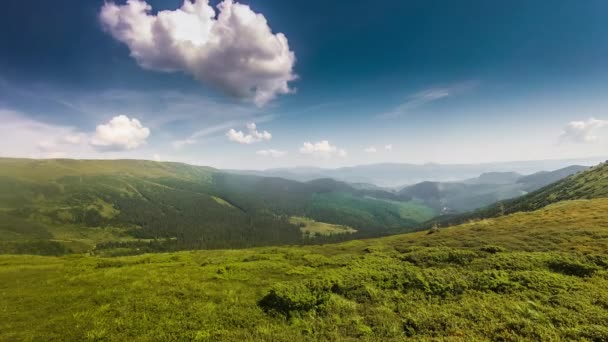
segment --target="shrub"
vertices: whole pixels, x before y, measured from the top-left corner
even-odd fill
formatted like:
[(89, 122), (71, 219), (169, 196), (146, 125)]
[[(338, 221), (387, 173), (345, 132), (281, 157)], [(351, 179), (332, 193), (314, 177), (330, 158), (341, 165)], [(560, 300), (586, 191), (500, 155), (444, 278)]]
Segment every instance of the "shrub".
[(475, 274), (472, 280), (472, 288), (476, 290), (486, 292), (490, 291), (498, 293), (506, 293), (510, 292), (520, 284), (511, 281), (507, 272), (503, 271), (489, 270), (491, 271), (486, 271)]
[(580, 277), (590, 277), (598, 270), (598, 266), (587, 264), (581, 263), (580, 261), (562, 258), (549, 261), (548, 266), (551, 271), (568, 275)]
[(278, 283), (257, 303), (265, 312), (270, 313), (275, 312), (283, 315), (289, 318), (296, 312), (306, 312), (320, 309), (329, 300), (330, 294), (330, 289), (329, 284), (317, 281), (311, 281), (305, 284), (293, 282), (294, 283)]
[(495, 254), (500, 252), (504, 252), (505, 250), (505, 249), (499, 246), (488, 245), (490, 246), (485, 246), (480, 248), (481, 251), (486, 252), (491, 254)]
[(466, 265), (479, 256), (475, 251), (462, 249), (446, 248), (428, 248), (426, 249), (418, 250), (405, 255), (402, 259), (417, 265), (421, 265), (430, 266), (442, 264), (449, 264)]

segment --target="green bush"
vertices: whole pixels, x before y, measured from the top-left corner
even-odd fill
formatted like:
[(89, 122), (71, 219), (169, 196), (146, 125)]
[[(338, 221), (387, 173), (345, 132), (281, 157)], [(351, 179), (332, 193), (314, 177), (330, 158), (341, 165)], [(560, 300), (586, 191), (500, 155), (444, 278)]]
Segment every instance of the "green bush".
[(450, 264), (465, 265), (470, 263), (479, 256), (476, 251), (465, 249), (443, 248), (428, 248), (414, 251), (404, 255), (403, 260), (410, 262), (416, 265), (432, 266), (442, 264)]
[(321, 309), (324, 304), (330, 299), (330, 288), (328, 283), (312, 281), (305, 284), (297, 282), (280, 283), (275, 285), (257, 304), (267, 313), (276, 313), (281, 314), (287, 317), (291, 317), (295, 313), (301, 313)]
[(588, 264), (576, 260), (562, 258), (549, 261), (548, 264), (549, 269), (555, 272), (573, 276), (582, 277), (590, 277), (599, 269), (597, 266)]

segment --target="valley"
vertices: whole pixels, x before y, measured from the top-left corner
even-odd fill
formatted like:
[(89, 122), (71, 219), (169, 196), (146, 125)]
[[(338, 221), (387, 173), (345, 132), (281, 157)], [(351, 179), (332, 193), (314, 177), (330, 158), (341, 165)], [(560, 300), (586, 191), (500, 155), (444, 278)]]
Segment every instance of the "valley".
[[(567, 340), (602, 341), (608, 338), (608, 185), (608, 163), (579, 171), (531, 193), (469, 213), (445, 216), (409, 196), (405, 202), (399, 193), (323, 179), (303, 183), (281, 179), (227, 174), (217, 170), (179, 164), (138, 161), (47, 161), (3, 159), (1, 163), (3, 219), (0, 224), (0, 340), (126, 340), (275, 341), (436, 340)], [(511, 183), (522, 178), (493, 174), (462, 182), (475, 185), (481, 178)]]

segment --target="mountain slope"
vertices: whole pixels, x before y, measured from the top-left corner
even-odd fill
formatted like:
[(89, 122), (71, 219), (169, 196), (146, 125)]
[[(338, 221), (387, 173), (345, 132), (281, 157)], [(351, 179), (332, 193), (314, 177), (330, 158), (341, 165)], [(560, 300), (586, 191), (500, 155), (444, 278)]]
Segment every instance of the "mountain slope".
[(482, 209), (477, 210), (471, 213), (455, 216), (441, 217), (437, 219), (433, 219), (429, 224), (439, 223), (444, 224), (455, 224), (465, 222), (472, 219), (489, 218), (517, 212), (533, 211), (544, 207), (550, 204), (568, 200), (603, 198), (608, 197), (608, 163), (603, 163), (596, 166), (575, 174), (521, 197), (510, 200), (503, 201)]
[(608, 341), (608, 198), (560, 202), (533, 212), (519, 213), (439, 230), (433, 233), (423, 232), (319, 246), (257, 248), (253, 249), (177, 252), (113, 258), (86, 256), (47, 257), (0, 255), (0, 340), (128, 340), (133, 338), (145, 340), (258, 341), (435, 341)]
[(587, 170), (590, 167), (575, 165), (573, 165), (568, 167), (553, 171), (548, 172), (544, 171), (533, 174), (532, 175), (524, 176), (518, 179), (516, 182), (523, 185), (523, 190), (528, 192), (536, 190), (548, 185), (556, 182), (564, 178), (573, 174)]
[(403, 198), (412, 198), (445, 214), (452, 213), (462, 213), (484, 207), (493, 203), (518, 197), (588, 168), (581, 166), (571, 166), (550, 172), (541, 172), (527, 176), (512, 172), (500, 172), (484, 173), (478, 177), (459, 182), (425, 182), (402, 188), (397, 194)]
[(396, 229), (406, 229), (432, 217), (435, 213), (422, 205), (420, 214), (402, 210), (407, 201), (399, 201), (393, 193), (375, 189), (356, 189), (345, 183), (327, 179), (302, 183), (283, 179), (229, 174), (210, 168), (183, 164), (130, 160), (48, 160), (0, 159), (0, 219), (11, 224), (0, 225), (0, 251), (21, 251), (44, 250), (46, 254), (59, 254), (70, 251), (80, 252), (94, 248), (121, 251), (125, 253), (205, 248), (230, 248), (277, 244), (295, 244), (313, 242), (303, 238), (300, 228), (289, 220), (291, 216), (305, 217), (326, 223), (349, 226), (356, 230), (356, 234), (314, 238), (315, 242), (331, 241), (386, 234)]

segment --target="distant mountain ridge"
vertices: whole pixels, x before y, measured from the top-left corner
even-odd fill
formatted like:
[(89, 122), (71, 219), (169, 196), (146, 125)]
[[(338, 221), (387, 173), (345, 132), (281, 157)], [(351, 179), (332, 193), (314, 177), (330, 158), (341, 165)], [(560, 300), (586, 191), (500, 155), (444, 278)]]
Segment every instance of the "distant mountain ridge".
[(552, 160), (523, 161), (471, 164), (437, 164), (433, 163), (425, 164), (383, 163), (329, 169), (309, 167), (282, 168), (263, 170), (223, 170), (232, 173), (277, 177), (301, 181), (307, 181), (320, 178), (331, 178), (350, 183), (367, 183), (382, 187), (401, 187), (426, 181), (441, 182), (461, 182), (468, 179), (476, 178), (485, 173), (495, 173), (512, 172), (524, 175), (528, 175), (542, 171), (552, 171), (574, 165), (593, 166), (607, 159), (606, 157), (593, 157), (595, 158)]
[(562, 201), (587, 199), (608, 198), (608, 161), (584, 170), (582, 166), (574, 166), (551, 172), (543, 172), (520, 178), (525, 187), (539, 186), (565, 174), (570, 174), (562, 179), (544, 186), (535, 191), (520, 197), (499, 202), (472, 212), (458, 215), (439, 217), (428, 222), (427, 226), (431, 224), (453, 225), (477, 219), (491, 218), (518, 212), (526, 212), (540, 209), (548, 205)]
[(511, 199), (521, 196), (573, 174), (587, 169), (587, 166), (571, 166), (554, 171), (541, 172), (526, 176), (513, 172), (494, 172), (481, 174), (479, 177), (468, 179), (462, 182), (424, 182), (405, 187), (398, 191), (399, 197), (419, 201), (430, 207), (434, 208), (444, 214), (470, 211), (499, 201)]

